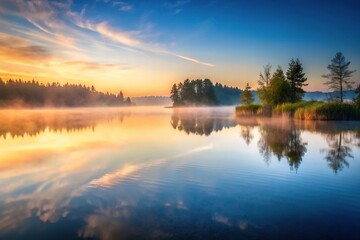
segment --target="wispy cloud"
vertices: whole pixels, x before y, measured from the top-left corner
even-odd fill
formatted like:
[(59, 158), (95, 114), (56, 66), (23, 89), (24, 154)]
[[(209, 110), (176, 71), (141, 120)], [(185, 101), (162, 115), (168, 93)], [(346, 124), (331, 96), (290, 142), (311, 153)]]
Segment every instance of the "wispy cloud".
[(117, 42), (126, 46), (131, 47), (145, 51), (163, 55), (167, 55), (174, 56), (181, 59), (205, 66), (212, 67), (216, 66), (214, 64), (202, 61), (197, 59), (171, 52), (161, 47), (156, 43), (147, 43), (142, 40), (142, 33), (139, 31), (134, 31), (130, 32), (124, 31), (117, 29), (112, 28), (107, 22), (103, 22), (95, 23), (91, 21), (84, 21), (80, 18), (77, 18), (76, 22), (79, 27), (87, 29), (96, 32), (101, 35), (115, 42)]
[[(163, 32), (157, 30), (158, 26), (148, 18), (139, 18), (138, 25), (127, 25), (105, 15), (100, 17), (93, 14), (93, 7), (97, 4), (102, 4), (110, 10), (133, 11), (128, 14), (137, 14), (142, 10), (129, 1), (111, 1), (99, 0), (91, 4), (82, 4), (72, 0), (60, 1), (38, 0), (0, 0), (0, 26), (0, 72), (2, 78), (11, 78), (34, 79), (45, 82), (52, 81), (92, 84), (107, 91), (116, 88), (135, 93), (149, 79), (162, 79), (161, 87), (153, 87), (154, 90), (158, 88), (162, 91), (166, 89), (165, 82), (175, 76), (177, 70), (176, 61), (182, 61), (206, 67), (213, 67), (214, 64), (201, 60), (199, 56), (195, 57), (182, 54), (176, 50), (182, 44), (173, 45), (164, 41)], [(177, 7), (184, 6), (186, 1), (167, 7), (177, 11)], [(167, 72), (154, 63), (163, 63), (168, 66)], [(150, 72), (155, 72), (159, 73), (157, 77), (148, 77)], [(170, 70), (171, 66), (175, 67), (174, 71)], [(112, 81), (108, 79), (118, 79), (118, 81)], [(147, 89), (142, 94), (148, 94)]]
[(128, 32), (117, 30), (112, 29), (108, 24), (107, 22), (94, 23), (90, 21), (77, 21), (77, 25), (82, 28), (90, 30), (96, 32), (105, 37), (111, 40), (122, 44), (127, 46), (139, 48), (143, 48), (142, 45), (144, 45), (135, 35), (138, 33), (134, 32)]
[(113, 1), (112, 4), (112, 6), (116, 7), (121, 11), (127, 12), (132, 10), (133, 8), (133, 6), (123, 1)]
[(174, 55), (185, 60), (200, 64), (206, 66), (210, 67), (214, 67), (215, 65), (210, 63), (204, 62), (201, 61), (196, 59), (180, 55)]
[[(29, 1), (21, 0), (17, 0), (15, 6), (13, 2), (6, 0), (8, 9), (18, 9), (12, 12), (25, 19), (35, 27), (40, 32), (28, 31), (21, 31), (25, 35), (30, 36), (34, 39), (44, 40), (65, 47), (77, 48), (77, 43), (78, 39), (87, 39), (92, 37), (83, 32), (79, 32), (75, 27), (68, 24), (72, 21), (64, 21), (63, 17), (70, 17), (74, 24), (83, 29), (90, 30), (115, 43), (119, 43), (123, 46), (135, 50), (140, 50), (160, 55), (167, 55), (176, 57), (194, 63), (213, 68), (214, 64), (170, 51), (161, 46), (162, 45), (149, 39), (148, 29), (128, 31), (124, 31), (117, 27), (115, 28), (105, 21), (95, 22), (85, 18), (85, 10), (79, 13), (71, 11), (72, 0), (68, 0), (63, 2), (50, 2), (46, 0)], [(119, 7), (123, 11), (131, 11), (133, 6), (124, 1), (112, 1), (104, 0), (105, 3), (108, 3), (115, 7)], [(177, 9), (177, 10), (191, 1), (183, 0), (165, 4), (168, 8)], [(3, 6), (1, 11), (6, 12)], [(38, 47), (34, 50), (40, 50)]]
[(25, 63), (36, 61), (43, 61), (51, 59), (51, 54), (49, 50), (42, 46), (36, 45), (32, 45), (27, 41), (21, 38), (1, 33), (0, 32), (0, 58), (12, 61), (20, 62)]
[(131, 68), (129, 65), (125, 64), (104, 63), (85, 61), (81, 61), (77, 60), (79, 61), (68, 61), (60, 63), (60, 65), (69, 66), (73, 66), (79, 68), (79, 70), (94, 70), (113, 69), (126, 70)]
[(170, 10), (172, 14), (176, 15), (183, 11), (183, 8), (192, 1), (188, 0), (177, 0), (179, 1), (166, 2), (165, 1), (164, 6)]

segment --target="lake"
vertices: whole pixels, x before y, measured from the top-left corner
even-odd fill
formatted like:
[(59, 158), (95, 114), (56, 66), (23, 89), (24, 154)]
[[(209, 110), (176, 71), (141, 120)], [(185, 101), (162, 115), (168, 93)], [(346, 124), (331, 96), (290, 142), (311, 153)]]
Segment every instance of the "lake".
[(169, 109), (158, 107), (131, 107), (127, 108), (106, 108), (50, 110), (1, 110), (0, 116), (0, 239), (267, 239), (360, 239), (360, 124), (356, 122), (341, 122), (297, 121), (284, 118), (236, 118), (232, 107), (222, 108)]

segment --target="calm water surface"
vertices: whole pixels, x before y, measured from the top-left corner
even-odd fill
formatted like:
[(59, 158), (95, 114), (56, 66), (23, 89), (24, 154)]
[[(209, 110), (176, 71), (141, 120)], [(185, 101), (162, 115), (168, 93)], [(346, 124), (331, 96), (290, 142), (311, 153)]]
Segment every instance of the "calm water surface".
[(297, 122), (284, 118), (262, 119), (249, 118), (235, 119), (233, 108), (174, 109), (133, 107), (121, 109), (25, 110), (0, 110), (0, 239), (237, 239), (360, 239), (360, 124), (355, 122)]

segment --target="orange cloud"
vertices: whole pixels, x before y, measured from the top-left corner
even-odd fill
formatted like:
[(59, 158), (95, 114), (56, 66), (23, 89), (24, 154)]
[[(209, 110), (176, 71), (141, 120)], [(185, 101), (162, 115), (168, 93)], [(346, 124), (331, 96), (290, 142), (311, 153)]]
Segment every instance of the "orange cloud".
[(51, 54), (49, 50), (42, 46), (36, 45), (32, 45), (27, 41), (21, 38), (1, 33), (0, 32), (0, 58), (6, 60), (27, 63), (30, 61), (32, 62), (37, 61), (46, 61), (51, 59)]
[(125, 70), (130, 69), (130, 66), (126, 64), (120, 64), (106, 63), (102, 63), (83, 61), (69, 61), (61, 63), (61, 65), (70, 66), (75, 66), (82, 70), (97, 70), (110, 68), (113, 69)]

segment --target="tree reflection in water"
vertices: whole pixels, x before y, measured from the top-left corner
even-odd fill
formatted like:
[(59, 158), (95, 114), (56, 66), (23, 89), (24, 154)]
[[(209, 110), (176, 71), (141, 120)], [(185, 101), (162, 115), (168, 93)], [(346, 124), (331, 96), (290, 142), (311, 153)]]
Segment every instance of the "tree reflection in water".
[(297, 170), (301, 163), (303, 157), (307, 150), (306, 145), (308, 144), (302, 141), (301, 135), (301, 131), (295, 127), (294, 123), (292, 122), (285, 125), (280, 125), (266, 124), (259, 126), (259, 131), (261, 136), (258, 142), (259, 150), (263, 156), (266, 163), (269, 163), (272, 154), (276, 156), (279, 161), (283, 158), (286, 158), (292, 171), (293, 169)]
[(347, 160), (349, 158), (353, 158), (353, 155), (351, 154), (352, 150), (349, 146), (351, 144), (352, 140), (352, 134), (348, 132), (340, 131), (339, 133), (331, 134), (330, 133), (327, 137), (327, 141), (329, 146), (329, 149), (323, 149), (322, 152), (326, 152), (326, 154), (325, 158), (330, 168), (336, 173), (342, 170), (345, 166), (349, 168), (349, 164)]
[(5, 139), (8, 137), (14, 138), (28, 136), (32, 136), (34, 137), (42, 133), (46, 130), (53, 132), (70, 132), (83, 131), (89, 129), (94, 130), (97, 124), (100, 122), (116, 120), (123, 122), (124, 118), (129, 116), (130, 112), (122, 110), (108, 109), (105, 111), (99, 108), (89, 109), (74, 109), (28, 110), (4, 110), (0, 111), (0, 137)]
[(235, 127), (237, 124), (234, 118), (229, 116), (228, 112), (213, 112), (200, 109), (195, 111), (187, 111), (183, 109), (174, 109), (171, 118), (170, 122), (173, 128), (182, 131), (186, 132), (188, 134), (194, 134), (198, 135), (203, 136), (203, 135), (208, 136), (213, 132), (217, 132), (222, 130), (225, 128)]
[(241, 129), (241, 135), (247, 145), (249, 145), (250, 144), (254, 137), (253, 133), (252, 132), (253, 127), (251, 126), (242, 126)]
[(353, 126), (340, 123), (336, 123), (316, 121), (307, 122), (305, 121), (297, 121), (292, 119), (276, 118), (234, 118), (228, 115), (216, 112), (206, 111), (200, 109), (196, 111), (192, 110), (174, 109), (170, 121), (172, 127), (177, 130), (190, 134), (209, 136), (213, 131), (217, 132), (230, 127), (240, 126), (240, 135), (248, 147), (255, 137), (254, 132), (259, 133), (259, 138), (257, 143), (260, 154), (263, 156), (265, 162), (269, 164), (272, 156), (274, 156), (280, 161), (285, 158), (289, 165), (291, 170), (298, 170), (306, 152), (308, 143), (302, 139), (301, 134), (304, 131), (319, 133), (326, 136), (326, 140), (330, 149), (320, 150), (327, 153), (325, 158), (330, 168), (336, 173), (341, 170), (346, 166), (350, 166), (346, 159), (353, 158), (350, 144), (351, 145), (360, 147), (360, 131)]

